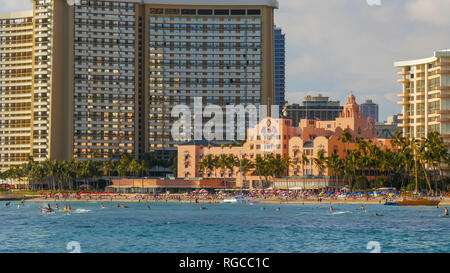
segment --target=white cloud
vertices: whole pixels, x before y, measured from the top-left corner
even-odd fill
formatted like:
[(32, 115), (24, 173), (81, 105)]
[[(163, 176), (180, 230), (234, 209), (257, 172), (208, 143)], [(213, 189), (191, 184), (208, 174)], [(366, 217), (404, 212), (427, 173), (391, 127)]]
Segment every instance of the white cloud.
[[(287, 67), (286, 92), (288, 101), (292, 98), (297, 103), (301, 101), (304, 90), (325, 90), (344, 103), (350, 89), (354, 92), (360, 102), (369, 97), (380, 104), (380, 119), (399, 112), (401, 108), (397, 103), (396, 94), (400, 92), (401, 86), (397, 81), (397, 69), (392, 65), (396, 61), (421, 58), (432, 56), (433, 50), (450, 47), (450, 37), (448, 33), (448, 27), (439, 27), (431, 22), (434, 16), (446, 17), (437, 22), (441, 26), (450, 18), (447, 14), (449, 10), (450, 0), (383, 0), (381, 6), (368, 6), (366, 0), (340, 0), (326, 1), (308, 0), (279, 0), (280, 7), (275, 16), (276, 23), (286, 32), (287, 42)], [(427, 21), (417, 19), (423, 15)], [(418, 7), (419, 3), (425, 7)]]
[[(305, 90), (323, 90), (323, 94), (345, 102), (350, 89), (358, 96), (372, 98), (380, 104), (380, 113), (386, 116), (397, 113), (400, 109), (393, 97), (402, 87), (397, 81), (397, 69), (392, 66), (394, 61), (422, 58), (432, 56), (434, 49), (450, 48), (450, 37), (448, 31), (450, 24), (450, 0), (382, 0), (382, 6), (369, 6), (366, 0), (279, 0), (280, 6), (275, 15), (275, 22), (286, 32), (287, 68), (286, 88), (288, 100), (298, 102), (304, 97)], [(0, 12), (24, 10), (33, 8), (28, 0), (0, 0)], [(312, 92), (311, 95), (315, 95), (319, 92)]]
[(406, 8), (407, 13), (411, 18), (413, 20), (419, 21), (434, 25), (441, 26), (450, 26), (450, 0), (416, 0), (407, 3)]
[(385, 93), (383, 96), (385, 99), (392, 103), (396, 103), (400, 101), (399, 97), (397, 95), (399, 94), (395, 93)]

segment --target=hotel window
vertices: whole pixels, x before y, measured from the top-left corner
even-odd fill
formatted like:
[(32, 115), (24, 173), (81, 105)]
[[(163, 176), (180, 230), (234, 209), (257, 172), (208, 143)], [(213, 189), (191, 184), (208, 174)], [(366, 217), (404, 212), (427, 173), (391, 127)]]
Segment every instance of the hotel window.
[(214, 10), (214, 15), (229, 15), (230, 11), (229, 13), (229, 10), (224, 10), (220, 9), (218, 10)]
[(197, 13), (198, 12), (194, 9), (182, 9), (181, 12), (182, 15), (196, 15)]
[(244, 10), (231, 10), (231, 15), (245, 15), (246, 13), (246, 11)]
[(211, 15), (213, 14), (212, 10), (208, 9), (199, 9), (198, 11), (198, 15)]

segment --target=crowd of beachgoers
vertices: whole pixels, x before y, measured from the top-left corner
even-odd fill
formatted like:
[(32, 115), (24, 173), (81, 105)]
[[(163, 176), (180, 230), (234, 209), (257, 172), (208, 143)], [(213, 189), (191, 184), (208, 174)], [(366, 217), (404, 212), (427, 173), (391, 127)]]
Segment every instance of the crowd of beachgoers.
[[(198, 203), (200, 202), (219, 203), (226, 199), (231, 199), (239, 196), (251, 200), (258, 200), (262, 202), (311, 203), (309, 202), (320, 203), (380, 203), (395, 201), (402, 199), (401, 195), (396, 192), (371, 192), (367, 193), (361, 192), (344, 193), (303, 191), (276, 191), (274, 190), (242, 192), (229, 192), (219, 191), (214, 193), (203, 190), (201, 191), (195, 191), (188, 193), (179, 194), (173, 193), (155, 193), (141, 194), (137, 193), (133, 194), (128, 194), (113, 192), (88, 192), (66, 193), (42, 193), (32, 198), (35, 201), (90, 201), (113, 202), (192, 202)], [(441, 194), (438, 198), (445, 203), (450, 201), (450, 194)]]

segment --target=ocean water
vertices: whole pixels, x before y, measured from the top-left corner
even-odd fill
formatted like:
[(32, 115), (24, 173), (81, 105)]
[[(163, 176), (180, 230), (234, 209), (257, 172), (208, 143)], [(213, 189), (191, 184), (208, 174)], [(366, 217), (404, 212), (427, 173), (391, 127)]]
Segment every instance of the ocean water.
[[(0, 202), (0, 252), (50, 253), (67, 253), (75, 250), (85, 253), (213, 253), (366, 253), (375, 250), (367, 246), (375, 243), (381, 253), (450, 253), (450, 217), (443, 217), (444, 208), (426, 207), (401, 207), (377, 205), (366, 205), (366, 212), (359, 210), (359, 205), (333, 205), (335, 212), (330, 214), (328, 205), (292, 205), (262, 204), (253, 206), (234, 204), (204, 204), (200, 205), (176, 203), (128, 203), (129, 208), (117, 208), (117, 203), (105, 203), (106, 208), (100, 208), (100, 203), (70, 203), (73, 210), (70, 214), (57, 211), (53, 214), (43, 215), (38, 210), (47, 203), (27, 202), (18, 210), (18, 202), (13, 202), (10, 207), (5, 207), (5, 202)], [(206, 206), (209, 210), (200, 210), (200, 206)], [(60, 208), (66, 204), (59, 202)], [(149, 204), (152, 210), (146, 209)], [(384, 215), (378, 217), (374, 213)], [(56, 202), (51, 202), (52, 208)]]

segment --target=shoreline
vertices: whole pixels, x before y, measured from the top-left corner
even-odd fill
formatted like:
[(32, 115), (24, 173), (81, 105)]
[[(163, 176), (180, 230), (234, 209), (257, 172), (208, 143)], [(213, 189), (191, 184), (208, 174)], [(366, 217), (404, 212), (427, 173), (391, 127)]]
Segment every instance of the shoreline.
[[(175, 203), (192, 204), (196, 204), (195, 199), (187, 200), (165, 199), (154, 200), (153, 198), (146, 199), (142, 199), (116, 198), (94, 199), (85, 198), (77, 199), (67, 198), (69, 199), (59, 199), (29, 198), (25, 201), (32, 202), (54, 202), (58, 203), (71, 202), (81, 202), (104, 203)], [(360, 204), (369, 205), (384, 205), (385, 201), (377, 199), (375, 200), (357, 200), (330, 200), (324, 199), (320, 202), (316, 200), (287, 200), (267, 199), (265, 200), (259, 200), (262, 202), (259, 204), (274, 204), (295, 205), (299, 205), (303, 204), (307, 205), (347, 205), (362, 205)], [(222, 199), (198, 199), (198, 204), (218, 204), (222, 203)], [(450, 200), (442, 200), (438, 206), (450, 206)]]

